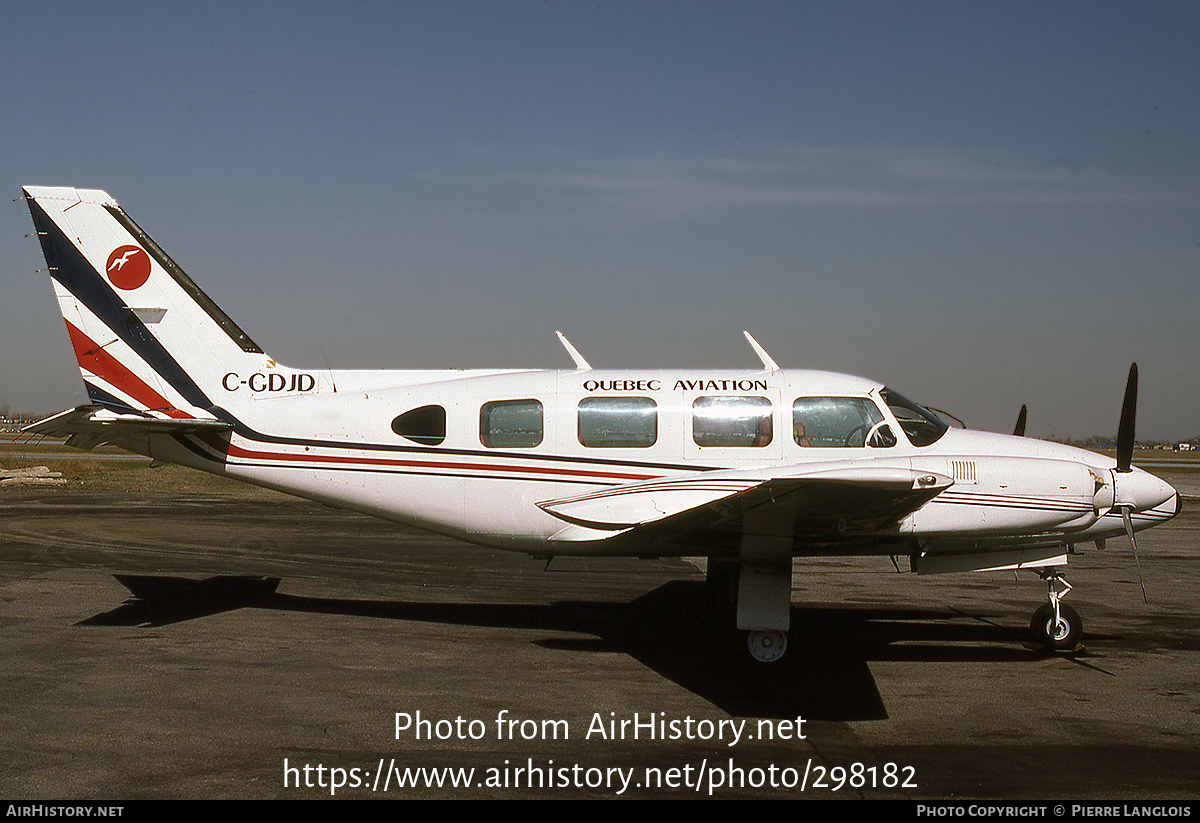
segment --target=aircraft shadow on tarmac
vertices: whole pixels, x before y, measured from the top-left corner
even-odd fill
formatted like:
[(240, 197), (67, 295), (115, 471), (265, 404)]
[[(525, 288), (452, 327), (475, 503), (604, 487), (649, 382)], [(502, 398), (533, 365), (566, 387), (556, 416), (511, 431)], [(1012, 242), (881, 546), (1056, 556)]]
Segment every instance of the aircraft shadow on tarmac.
[(116, 609), (79, 621), (78, 626), (162, 626), (247, 607), (295, 612), (592, 635), (592, 638), (558, 637), (533, 641), (546, 649), (624, 653), (734, 716), (853, 720), (884, 719), (888, 716), (868, 665), (869, 661), (984, 662), (1036, 662), (1046, 653), (1031, 648), (1024, 628), (1002, 626), (946, 610), (807, 604), (793, 607), (789, 650), (782, 660), (765, 665), (751, 660), (740, 637), (706, 597), (703, 582), (673, 581), (627, 603), (566, 601), (543, 604), (487, 604), (336, 599), (305, 597), (276, 593), (279, 577), (219, 576), (201, 580), (164, 576), (114, 575), (134, 596)]

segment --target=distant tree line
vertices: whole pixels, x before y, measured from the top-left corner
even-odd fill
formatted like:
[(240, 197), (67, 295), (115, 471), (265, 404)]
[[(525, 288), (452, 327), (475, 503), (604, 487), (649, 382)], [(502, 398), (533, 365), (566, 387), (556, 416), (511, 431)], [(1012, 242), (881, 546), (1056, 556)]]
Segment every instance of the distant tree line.
[[(1094, 435), (1085, 439), (1058, 438), (1050, 437), (1051, 441), (1093, 450), (1116, 449), (1116, 436), (1098, 436)], [(1191, 449), (1200, 449), (1200, 435), (1189, 438), (1177, 440), (1140, 440), (1135, 442), (1135, 448), (1144, 449), (1177, 449), (1181, 446), (1185, 446)]]

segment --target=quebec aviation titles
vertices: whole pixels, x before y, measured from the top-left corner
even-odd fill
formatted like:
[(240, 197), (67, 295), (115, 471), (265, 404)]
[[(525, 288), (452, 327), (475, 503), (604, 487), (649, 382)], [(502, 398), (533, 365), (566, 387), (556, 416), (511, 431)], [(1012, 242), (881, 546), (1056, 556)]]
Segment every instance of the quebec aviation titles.
[[(681, 391), (766, 391), (768, 387), (767, 381), (758, 379), (677, 379), (672, 390)], [(590, 392), (615, 391), (662, 391), (662, 381), (657, 379), (626, 379), (624, 380), (585, 380), (582, 385), (584, 390)]]

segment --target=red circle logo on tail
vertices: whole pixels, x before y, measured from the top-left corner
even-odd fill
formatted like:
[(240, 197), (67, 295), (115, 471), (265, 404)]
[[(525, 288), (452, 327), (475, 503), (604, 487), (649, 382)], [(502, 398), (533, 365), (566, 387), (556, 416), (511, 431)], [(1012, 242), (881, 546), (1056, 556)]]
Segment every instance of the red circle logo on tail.
[(137, 245), (124, 245), (113, 250), (109, 255), (106, 266), (106, 273), (111, 283), (124, 291), (138, 288), (148, 280), (151, 269), (150, 259), (147, 253)]

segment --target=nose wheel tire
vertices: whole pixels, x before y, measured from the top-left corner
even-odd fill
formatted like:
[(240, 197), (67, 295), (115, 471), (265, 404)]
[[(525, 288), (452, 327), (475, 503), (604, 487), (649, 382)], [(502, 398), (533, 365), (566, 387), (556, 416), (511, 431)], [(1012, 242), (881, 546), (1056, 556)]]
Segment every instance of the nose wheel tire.
[(787, 636), (784, 632), (773, 630), (769, 631), (749, 631), (747, 638), (747, 646), (750, 653), (755, 659), (761, 662), (774, 662), (783, 656), (787, 648)]
[(1047, 604), (1042, 605), (1034, 612), (1031, 622), (1031, 629), (1036, 641), (1055, 651), (1068, 651), (1076, 648), (1082, 635), (1082, 621), (1078, 613), (1070, 605), (1059, 603), (1059, 619), (1055, 620), (1053, 605)]

